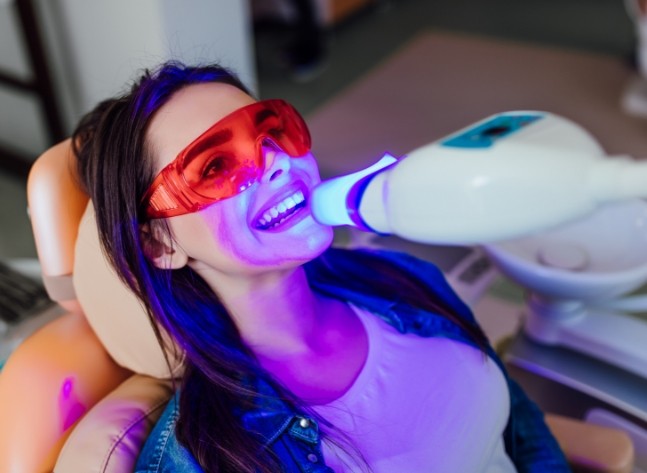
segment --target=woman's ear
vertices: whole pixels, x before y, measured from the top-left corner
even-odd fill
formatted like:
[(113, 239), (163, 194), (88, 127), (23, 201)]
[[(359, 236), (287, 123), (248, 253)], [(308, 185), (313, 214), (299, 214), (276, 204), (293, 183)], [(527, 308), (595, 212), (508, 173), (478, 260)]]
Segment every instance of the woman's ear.
[(165, 232), (159, 225), (150, 225), (150, 223), (145, 223), (140, 226), (140, 234), (143, 250), (146, 256), (157, 268), (164, 269), (179, 269), (185, 266), (188, 261), (188, 255), (179, 247), (172, 240), (168, 232)]

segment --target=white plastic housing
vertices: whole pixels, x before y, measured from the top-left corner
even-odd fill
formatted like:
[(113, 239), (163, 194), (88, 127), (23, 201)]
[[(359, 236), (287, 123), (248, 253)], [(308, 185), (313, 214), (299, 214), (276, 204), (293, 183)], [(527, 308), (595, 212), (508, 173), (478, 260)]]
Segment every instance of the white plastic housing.
[[(392, 233), (407, 239), (424, 243), (455, 244), (474, 244), (511, 238), (548, 228), (590, 213), (602, 202), (624, 198), (647, 195), (647, 164), (619, 157), (607, 159), (600, 145), (587, 131), (567, 119), (545, 112), (509, 112), (491, 117), (448, 137), (415, 150), (394, 165), (376, 174), (358, 198), (358, 209), (336, 209), (342, 213), (357, 211), (366, 225), (377, 232)], [(333, 187), (328, 191), (317, 192), (314, 199), (322, 202), (332, 202)], [(508, 130), (499, 123), (515, 123), (515, 119), (522, 124)], [(349, 224), (347, 220), (327, 224)], [(348, 189), (348, 176), (344, 177)]]

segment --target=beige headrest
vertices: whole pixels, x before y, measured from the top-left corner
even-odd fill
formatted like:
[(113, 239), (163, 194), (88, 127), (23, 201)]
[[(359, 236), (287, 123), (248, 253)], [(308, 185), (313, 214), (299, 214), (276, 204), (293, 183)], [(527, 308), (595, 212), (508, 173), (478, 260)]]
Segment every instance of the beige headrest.
[[(109, 353), (118, 364), (137, 373), (159, 378), (169, 378), (171, 375), (164, 359), (163, 352), (159, 345), (144, 309), (134, 295), (118, 277), (107, 261), (100, 247), (93, 206), (91, 201), (87, 207), (79, 226), (74, 262), (73, 278), (77, 297), (90, 325)], [(173, 376), (179, 375), (181, 371), (181, 360), (172, 360)]]

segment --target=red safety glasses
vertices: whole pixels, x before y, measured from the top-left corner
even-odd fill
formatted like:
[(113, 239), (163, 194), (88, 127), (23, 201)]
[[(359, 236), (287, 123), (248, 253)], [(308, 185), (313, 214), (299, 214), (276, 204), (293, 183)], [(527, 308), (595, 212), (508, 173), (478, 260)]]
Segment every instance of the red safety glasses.
[(177, 157), (158, 174), (142, 200), (146, 215), (150, 218), (165, 218), (195, 212), (216, 202), (237, 195), (259, 180), (264, 171), (263, 145), (276, 146), (292, 157), (302, 157), (310, 151), (311, 139), (307, 126), (296, 109), (283, 100), (263, 100), (238, 109), (217, 122), (179, 153)]

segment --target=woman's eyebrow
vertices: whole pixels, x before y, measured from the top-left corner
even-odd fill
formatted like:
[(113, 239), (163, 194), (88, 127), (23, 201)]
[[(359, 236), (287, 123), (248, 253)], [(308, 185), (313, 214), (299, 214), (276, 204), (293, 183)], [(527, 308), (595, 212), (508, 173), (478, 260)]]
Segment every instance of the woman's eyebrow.
[(254, 124), (257, 126), (264, 122), (266, 120), (273, 117), (278, 117), (279, 115), (274, 111), (270, 109), (263, 109), (256, 114), (254, 118)]
[(233, 136), (232, 130), (228, 128), (211, 134), (209, 129), (200, 137), (195, 140), (192, 144), (188, 146), (185, 153), (184, 166), (188, 165), (205, 151), (209, 149), (223, 144), (231, 140)]

